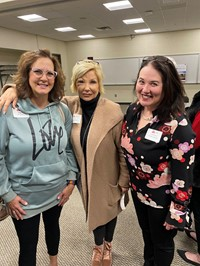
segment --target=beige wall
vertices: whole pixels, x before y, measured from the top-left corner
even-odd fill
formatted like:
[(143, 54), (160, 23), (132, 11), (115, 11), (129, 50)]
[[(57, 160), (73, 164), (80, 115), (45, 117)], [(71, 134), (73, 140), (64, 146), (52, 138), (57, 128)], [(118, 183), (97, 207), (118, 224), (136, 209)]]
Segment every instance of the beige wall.
[[(10, 30), (3, 28), (0, 27), (0, 65), (5, 64), (16, 64), (20, 56), (24, 51), (31, 50), (35, 50), (39, 49), (46, 48), (50, 49), (52, 53), (61, 54), (62, 64), (63, 69), (66, 74), (71, 71), (68, 70), (67, 57), (67, 52), (66, 43), (64, 42), (51, 39), (36, 35), (29, 34), (21, 32)], [(68, 85), (67, 83), (66, 88)]]
[[(115, 58), (134, 57), (140, 57), (158, 54), (162, 55), (179, 54), (187, 54), (200, 53), (200, 29), (195, 30), (164, 33), (140, 35), (136, 35), (133, 39), (129, 37), (131, 36), (105, 39), (96, 39), (80, 41), (68, 42), (67, 43), (43, 37), (5, 29), (6, 28), (0, 28), (0, 36), (4, 36), (0, 40), (0, 64), (9, 63), (7, 64), (12, 64), (16, 63), (22, 51), (43, 48), (47, 48), (51, 50), (51, 52), (61, 54), (62, 66), (67, 78), (66, 87), (66, 93), (70, 95), (69, 87), (72, 67), (76, 62), (89, 56), (92, 56), (97, 59)], [(105, 86), (106, 92), (105, 96), (114, 101), (123, 103), (130, 102), (133, 100), (132, 86), (121, 86)], [(188, 96), (191, 100), (195, 92), (199, 91), (200, 84), (186, 84), (185, 88)]]
[[(88, 57), (86, 56), (92, 56), (97, 59), (115, 58), (134, 57), (140, 57), (158, 54), (163, 55), (186, 54), (200, 53), (200, 29), (196, 30), (173, 32), (153, 34), (138, 35), (131, 39), (130, 36), (124, 37), (104, 39), (95, 39), (76, 42), (70, 42), (66, 43), (69, 68), (70, 70), (78, 60)], [(132, 86), (106, 86), (106, 97), (114, 101), (125, 102), (130, 102), (133, 97), (132, 90)], [(200, 84), (185, 84), (186, 92), (191, 102), (192, 96), (200, 89)]]

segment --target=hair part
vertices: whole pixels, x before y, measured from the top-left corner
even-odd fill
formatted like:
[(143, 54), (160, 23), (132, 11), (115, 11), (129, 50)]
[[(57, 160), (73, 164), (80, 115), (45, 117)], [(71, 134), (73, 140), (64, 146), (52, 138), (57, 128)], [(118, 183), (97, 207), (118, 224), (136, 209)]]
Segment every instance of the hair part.
[(32, 66), (38, 59), (43, 58), (49, 58), (52, 62), (54, 66), (54, 71), (56, 71), (57, 75), (55, 79), (54, 85), (52, 89), (49, 93), (49, 102), (58, 101), (64, 96), (65, 76), (63, 72), (60, 64), (56, 57), (52, 56), (52, 55), (48, 49), (39, 49), (41, 50), (32, 51), (28, 51), (22, 54), (18, 62), (18, 66), (17, 71), (15, 75), (13, 75), (13, 80), (16, 85), (17, 94), (19, 98), (23, 98), (23, 99), (32, 97), (33, 93), (29, 83), (29, 74)]

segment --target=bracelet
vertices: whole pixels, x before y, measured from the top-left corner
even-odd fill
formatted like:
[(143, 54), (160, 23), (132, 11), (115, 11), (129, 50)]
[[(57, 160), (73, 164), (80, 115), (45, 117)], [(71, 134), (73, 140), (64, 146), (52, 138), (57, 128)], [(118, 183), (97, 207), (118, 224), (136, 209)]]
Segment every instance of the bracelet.
[(75, 185), (76, 184), (76, 180), (67, 180), (67, 187), (70, 183), (71, 184)]

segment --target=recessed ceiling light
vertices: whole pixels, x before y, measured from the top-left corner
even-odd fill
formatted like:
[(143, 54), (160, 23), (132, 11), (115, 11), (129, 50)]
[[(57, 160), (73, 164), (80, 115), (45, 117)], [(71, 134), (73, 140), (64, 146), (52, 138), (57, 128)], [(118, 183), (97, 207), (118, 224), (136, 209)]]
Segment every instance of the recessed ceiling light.
[(15, 1), (16, 0), (1, 0), (0, 3), (1, 5), (3, 3)]
[(136, 19), (130, 19), (124, 20), (122, 21), (126, 24), (135, 24), (142, 23), (145, 21), (141, 18), (134, 18)]
[(125, 1), (120, 1), (107, 3), (103, 4), (105, 7), (111, 11), (119, 10), (124, 9), (133, 8), (133, 7), (129, 1), (127, 0), (123, 0)]
[(18, 16), (18, 18), (19, 18), (26, 21), (33, 22), (41, 21), (48, 20), (48, 19), (36, 14), (28, 14), (30, 15)]
[(82, 39), (94, 38), (96, 36), (94, 36), (90, 34), (86, 35), (79, 35), (78, 37)]
[(71, 27), (62, 27), (60, 28), (55, 28), (55, 30), (62, 32), (66, 32), (75, 31), (77, 30)]
[(135, 33), (144, 33), (151, 32), (151, 29), (149, 28), (144, 28), (146, 29), (142, 29), (134, 30)]

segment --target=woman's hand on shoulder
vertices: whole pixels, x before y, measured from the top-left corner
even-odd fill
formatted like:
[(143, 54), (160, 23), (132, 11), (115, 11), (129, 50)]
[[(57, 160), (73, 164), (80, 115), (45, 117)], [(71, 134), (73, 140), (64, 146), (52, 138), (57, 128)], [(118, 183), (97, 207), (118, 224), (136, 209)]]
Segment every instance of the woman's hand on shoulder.
[[(5, 113), (6, 113), (10, 104), (12, 103), (13, 108), (15, 108), (17, 103), (18, 99), (16, 91), (16, 88), (14, 84), (11, 85), (13, 86), (8, 87), (3, 93), (0, 97), (0, 110), (1, 110)], [(6, 86), (8, 86), (7, 84)]]

